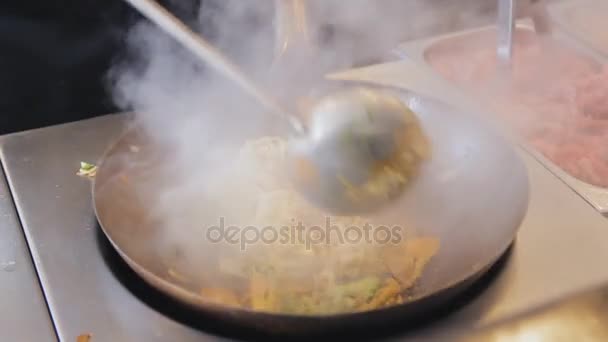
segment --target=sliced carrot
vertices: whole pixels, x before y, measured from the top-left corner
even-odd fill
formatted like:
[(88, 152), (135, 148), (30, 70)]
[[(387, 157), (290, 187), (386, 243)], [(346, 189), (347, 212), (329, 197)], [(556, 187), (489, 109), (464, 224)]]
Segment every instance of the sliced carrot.
[(82, 334), (77, 337), (76, 341), (79, 342), (89, 342), (91, 339), (92, 335), (88, 333), (86, 334)]

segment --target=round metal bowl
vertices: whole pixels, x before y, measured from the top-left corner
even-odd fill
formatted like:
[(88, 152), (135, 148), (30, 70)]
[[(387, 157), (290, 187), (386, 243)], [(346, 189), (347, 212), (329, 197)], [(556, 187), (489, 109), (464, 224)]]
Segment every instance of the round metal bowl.
[[(527, 170), (512, 144), (479, 120), (478, 116), (460, 112), (441, 102), (399, 90), (387, 89), (397, 93), (418, 115), (422, 125), (433, 142), (434, 148), (432, 159), (424, 166), (420, 176), (410, 191), (414, 195), (406, 196), (386, 215), (412, 218), (423, 230), (424, 235), (437, 237), (442, 245), (413, 289), (406, 294), (412, 299), (403, 304), (371, 311), (319, 316), (301, 316), (254, 311), (246, 308), (217, 305), (205, 299), (200, 293), (205, 272), (200, 266), (194, 273), (204, 275), (194, 282), (170, 275), (170, 268), (186, 272), (197, 265), (187, 258), (189, 248), (197, 248), (198, 237), (193, 236), (188, 245), (173, 245), (164, 239), (163, 230), (167, 229), (149, 204), (149, 199), (159, 198), (174, 177), (166, 159), (174, 152), (152, 140), (142, 129), (134, 127), (126, 131), (104, 154), (99, 164), (93, 187), (94, 206), (99, 223), (108, 239), (128, 265), (148, 283), (173, 298), (203, 312), (247, 327), (272, 333), (307, 333), (366, 326), (376, 323), (414, 319), (438, 309), (487, 271), (513, 243), (528, 206), (528, 183)], [(195, 171), (205, 173), (204, 168)]]

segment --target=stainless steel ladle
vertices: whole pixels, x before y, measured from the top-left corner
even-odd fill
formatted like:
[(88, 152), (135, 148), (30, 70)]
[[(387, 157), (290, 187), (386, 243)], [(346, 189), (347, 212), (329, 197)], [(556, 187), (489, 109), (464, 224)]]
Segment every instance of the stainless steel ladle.
[[(252, 81), (210, 44), (161, 6), (155, 0), (125, 0), (145, 16), (182, 44), (198, 57), (247, 92), (271, 113), (287, 123), (292, 133), (288, 155), (293, 182), (306, 198), (324, 209), (337, 214), (358, 214), (375, 210), (389, 203), (404, 191), (406, 182), (396, 180), (395, 170), (384, 166), (395, 161), (403, 147), (404, 137), (412, 124), (413, 114), (401, 100), (387, 93), (365, 88), (349, 88), (327, 95), (311, 108), (309, 126), (304, 125), (297, 115), (288, 111)], [(373, 185), (381, 182), (386, 189), (379, 191)], [(357, 191), (353, 196), (353, 189), (367, 189), (370, 191)], [(409, 179), (409, 175), (402, 175), (404, 179)]]

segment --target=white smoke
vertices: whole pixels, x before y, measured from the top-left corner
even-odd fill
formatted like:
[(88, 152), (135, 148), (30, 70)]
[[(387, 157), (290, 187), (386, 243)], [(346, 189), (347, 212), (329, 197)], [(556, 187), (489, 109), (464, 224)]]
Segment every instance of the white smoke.
[[(207, 198), (212, 186), (231, 177), (236, 180), (245, 177), (250, 170), (230, 170), (230, 163), (236, 156), (238, 146), (247, 138), (280, 131), (275, 118), (267, 114), (243, 92), (216, 74), (153, 24), (143, 20), (130, 29), (126, 41), (133, 57), (116, 65), (110, 73), (116, 103), (122, 108), (135, 113), (135, 124), (144, 129), (148, 135), (172, 151), (172, 159), (167, 161), (174, 177), (170, 185), (156, 198), (146, 199), (154, 201), (155, 215), (165, 220), (166, 234), (158, 247), (178, 246), (187, 254), (184, 269), (207, 271), (201, 262), (210, 262), (210, 251), (200, 247), (204, 235), (193, 235), (192, 224), (207, 220), (214, 215), (212, 223), (216, 222), (217, 214), (206, 215), (213, 210), (213, 199)], [(289, 103), (329, 69), (345, 69), (368, 60), (387, 55), (391, 48), (405, 40), (493, 19), (492, 14), (472, 1), (334, 0), (304, 0), (309, 6), (308, 26), (318, 45), (315, 56), (296, 49), (277, 65), (273, 65), (274, 49), (274, 21), (273, 2), (269, 0), (217, 0), (212, 4), (204, 0), (191, 27), (205, 36), (249, 75), (260, 82), (283, 102)], [(238, 212), (246, 204), (234, 203), (233, 211)], [(333, 34), (321, 37), (327, 33), (330, 26)]]

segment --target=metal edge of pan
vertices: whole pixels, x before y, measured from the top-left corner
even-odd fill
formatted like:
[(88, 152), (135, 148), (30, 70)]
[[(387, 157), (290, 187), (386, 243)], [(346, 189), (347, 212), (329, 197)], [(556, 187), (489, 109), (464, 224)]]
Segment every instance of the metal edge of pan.
[[(504, 242), (504, 246), (496, 251), (494, 256), (468, 273), (428, 294), (414, 298), (406, 303), (368, 311), (344, 313), (329, 315), (297, 315), (263, 312), (245, 308), (224, 306), (203, 300), (200, 295), (184, 289), (149, 271), (127, 255), (114, 240), (111, 234), (106, 227), (98, 211), (96, 195), (97, 194), (97, 176), (92, 180), (93, 208), (100, 227), (105, 236), (113, 247), (131, 269), (150, 285), (182, 303), (202, 313), (209, 314), (221, 320), (260, 332), (272, 334), (312, 334), (332, 332), (345, 328), (368, 327), (378, 324), (402, 321), (418, 322), (418, 318), (430, 315), (448, 302), (456, 299), (487, 273), (508, 251), (516, 239), (517, 233), (525, 217), (525, 211), (518, 222), (514, 234), (509, 240)], [(104, 162), (114, 149), (118, 147), (124, 138), (132, 132), (133, 127), (124, 131), (105, 151), (99, 159), (98, 166), (98, 175), (103, 170)], [(401, 92), (405, 90), (394, 87), (374, 84), (372, 82), (361, 82), (344, 81), (340, 83), (366, 85)], [(529, 199), (528, 194), (525, 199), (527, 208)]]
[[(534, 158), (549, 171), (580, 196), (590, 205), (602, 215), (608, 216), (608, 189), (590, 184), (580, 180), (572, 176), (566, 172), (556, 164), (544, 156), (534, 148), (525, 142), (520, 142), (521, 148)], [(413, 41), (400, 45), (394, 52), (405, 59), (409, 58), (420, 65), (427, 72), (438, 76), (438, 74), (427, 61), (425, 55), (426, 51), (437, 43), (446, 40), (495, 29), (494, 26), (485, 26), (479, 28), (466, 30)], [(553, 30), (554, 37), (558, 42), (567, 44), (567, 47), (582, 53), (587, 57), (596, 60), (599, 64), (604, 63), (608, 60), (602, 57), (571, 37), (558, 30)], [(529, 20), (520, 20), (517, 24), (517, 29), (534, 30)], [(442, 78), (443, 82), (448, 86), (456, 88), (454, 84)]]

